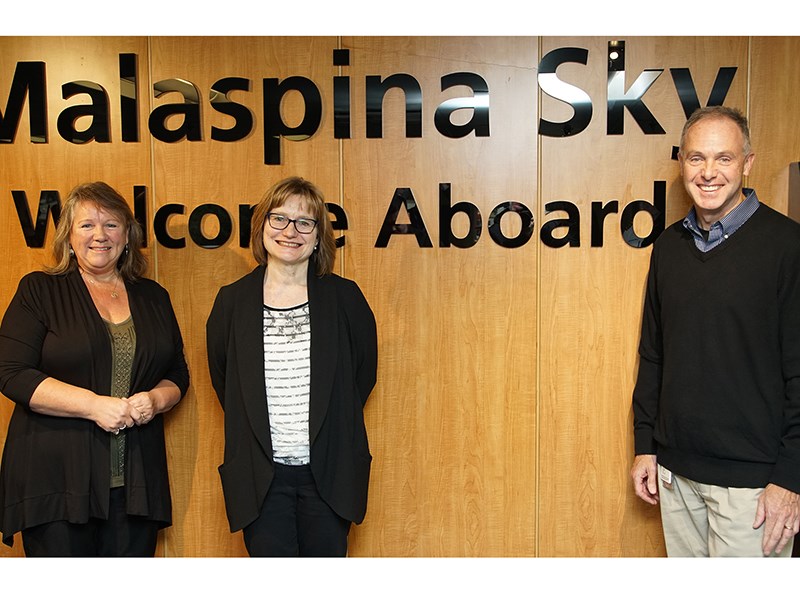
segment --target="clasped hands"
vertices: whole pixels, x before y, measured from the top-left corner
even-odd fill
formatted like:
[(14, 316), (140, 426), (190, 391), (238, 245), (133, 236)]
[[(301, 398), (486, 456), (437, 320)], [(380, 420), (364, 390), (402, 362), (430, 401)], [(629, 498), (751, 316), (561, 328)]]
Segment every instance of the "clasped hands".
[(129, 427), (146, 425), (155, 416), (155, 412), (152, 399), (149, 392), (139, 392), (127, 398), (103, 397), (103, 409), (100, 416), (95, 422), (104, 430), (116, 434)]

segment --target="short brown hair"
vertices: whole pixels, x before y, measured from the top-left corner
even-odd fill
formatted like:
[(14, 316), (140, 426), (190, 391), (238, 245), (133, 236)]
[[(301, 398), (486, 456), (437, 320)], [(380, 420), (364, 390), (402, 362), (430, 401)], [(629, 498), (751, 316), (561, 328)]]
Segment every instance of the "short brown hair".
[(270, 212), (284, 205), (291, 196), (300, 196), (306, 204), (312, 216), (317, 222), (318, 246), (310, 258), (318, 276), (330, 274), (333, 269), (336, 249), (334, 236), (323, 194), (316, 185), (300, 177), (294, 176), (277, 182), (267, 191), (253, 211), (251, 222), (251, 250), (256, 261), (263, 266), (267, 265), (268, 255), (263, 242), (263, 232)]
[(683, 154), (685, 139), (688, 131), (692, 126), (705, 119), (718, 118), (726, 118), (734, 122), (739, 128), (743, 136), (743, 154), (746, 156), (750, 154), (752, 149), (751, 144), (748, 120), (740, 110), (725, 106), (709, 106), (695, 110), (686, 122), (683, 128), (680, 139), (679, 152)]
[(76, 206), (82, 202), (90, 203), (120, 219), (128, 235), (128, 244), (118, 260), (117, 268), (125, 280), (134, 281), (143, 275), (147, 268), (147, 261), (141, 251), (144, 237), (141, 226), (136, 220), (126, 200), (115, 190), (104, 182), (82, 183), (71, 190), (61, 211), (53, 245), (54, 266), (47, 269), (50, 274), (64, 274), (77, 268), (77, 262), (70, 250), (70, 235), (73, 225)]

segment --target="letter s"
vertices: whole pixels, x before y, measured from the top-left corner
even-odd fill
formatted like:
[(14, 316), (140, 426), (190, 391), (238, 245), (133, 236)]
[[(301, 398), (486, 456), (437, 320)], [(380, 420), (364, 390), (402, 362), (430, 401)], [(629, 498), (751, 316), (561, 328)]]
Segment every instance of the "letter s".
[(540, 118), (539, 125), (539, 134), (551, 137), (566, 137), (575, 135), (583, 131), (590, 123), (593, 111), (591, 98), (585, 91), (577, 87), (566, 83), (559, 79), (556, 73), (557, 67), (565, 62), (573, 62), (586, 65), (588, 58), (588, 49), (574, 48), (557, 48), (546, 54), (539, 63), (538, 83), (543, 92), (552, 97), (568, 104), (574, 109), (574, 116), (569, 120), (562, 123), (553, 122)]

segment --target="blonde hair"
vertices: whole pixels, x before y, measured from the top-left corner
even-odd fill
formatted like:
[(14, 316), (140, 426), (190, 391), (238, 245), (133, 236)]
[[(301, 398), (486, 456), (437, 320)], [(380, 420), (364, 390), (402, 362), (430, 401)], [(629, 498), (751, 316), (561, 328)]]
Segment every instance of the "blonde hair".
[(52, 274), (64, 274), (75, 270), (78, 266), (70, 246), (70, 237), (77, 205), (82, 202), (90, 203), (118, 218), (127, 232), (128, 242), (117, 263), (117, 268), (125, 280), (134, 281), (143, 275), (147, 268), (147, 261), (141, 251), (144, 237), (141, 226), (136, 220), (126, 200), (115, 189), (103, 182), (94, 182), (77, 185), (69, 194), (60, 215), (53, 246), (54, 265), (46, 270)]

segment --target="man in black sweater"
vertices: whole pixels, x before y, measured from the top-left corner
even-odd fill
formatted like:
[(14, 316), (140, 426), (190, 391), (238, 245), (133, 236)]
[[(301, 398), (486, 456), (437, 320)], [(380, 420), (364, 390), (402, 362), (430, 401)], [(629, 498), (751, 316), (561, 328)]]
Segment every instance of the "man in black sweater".
[(652, 252), (642, 322), (637, 383), (633, 395), (635, 458), (631, 473), (636, 495), (650, 504), (660, 504), (668, 556), (789, 556), (800, 524), (800, 257), (800, 225), (759, 202), (754, 190), (741, 187), (754, 161), (746, 118), (738, 111), (725, 107), (709, 107), (695, 111), (683, 128), (678, 159), (685, 188), (695, 204), (685, 219), (672, 225), (657, 239)]

